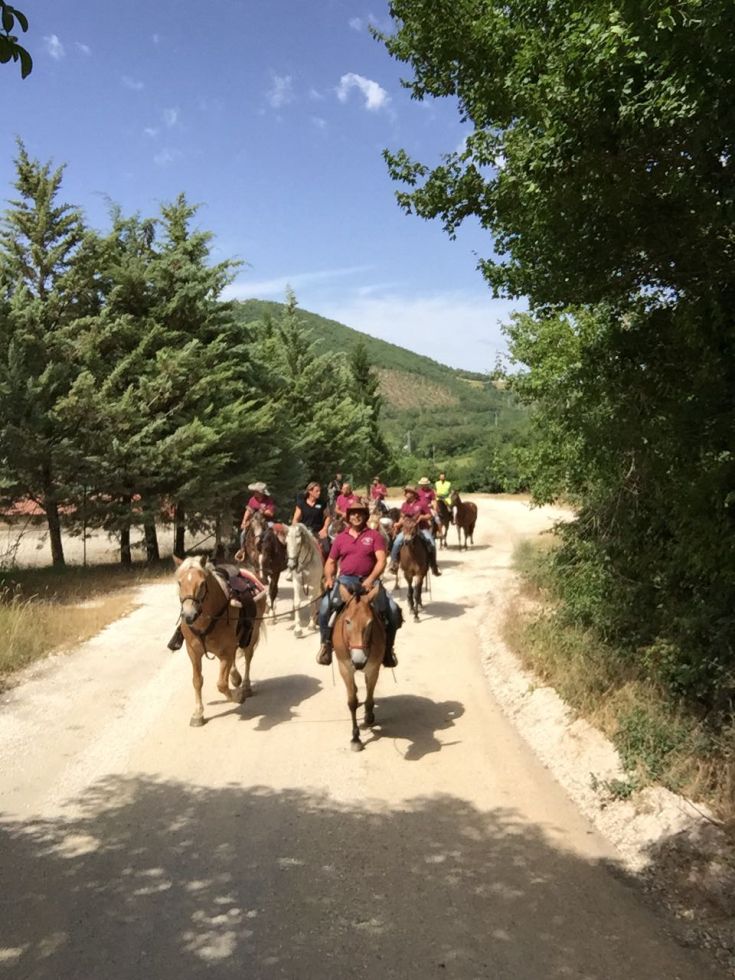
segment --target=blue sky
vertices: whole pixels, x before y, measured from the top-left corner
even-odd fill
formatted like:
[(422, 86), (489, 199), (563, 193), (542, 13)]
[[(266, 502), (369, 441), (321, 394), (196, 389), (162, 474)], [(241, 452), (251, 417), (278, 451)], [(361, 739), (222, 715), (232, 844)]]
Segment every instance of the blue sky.
[(493, 300), (476, 268), (477, 257), (491, 252), (491, 240), (477, 227), (465, 228), (452, 243), (437, 224), (406, 216), (396, 204), (381, 150), (403, 148), (427, 164), (460, 145), (465, 133), (453, 102), (412, 103), (399, 81), (406, 72), (367, 31), (368, 21), (389, 29), (387, 5), (380, 0), (213, 0), (204, 3), (179, 0), (104, 2), (99, 0), (16, 0), (31, 22), (24, 40), (34, 59), (34, 71), (24, 82), (16, 65), (0, 66), (4, 109), (0, 149), (0, 198), (13, 197), (15, 137), (20, 135), (32, 156), (65, 164), (64, 199), (81, 206), (93, 227), (106, 229), (109, 200), (148, 216), (181, 191), (200, 205), (199, 224), (215, 233), (216, 258), (237, 257), (246, 261), (230, 295), (282, 300), (287, 282), (294, 288), (301, 306), (457, 367), (488, 371), (504, 344), (499, 324), (517, 304)]

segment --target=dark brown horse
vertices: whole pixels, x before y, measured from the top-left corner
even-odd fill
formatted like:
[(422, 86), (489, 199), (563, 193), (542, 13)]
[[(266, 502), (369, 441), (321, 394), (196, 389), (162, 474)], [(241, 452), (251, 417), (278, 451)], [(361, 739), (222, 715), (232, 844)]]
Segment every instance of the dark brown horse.
[(452, 522), (452, 510), (443, 498), (437, 498), (437, 503), (436, 512), (439, 519), (439, 526), (437, 538), (442, 548), (447, 546), (448, 529)]
[(430, 566), (430, 559), (429, 546), (422, 536), (418, 520), (405, 515), (402, 519), (404, 540), (399, 553), (399, 563), (408, 584), (408, 596), (409, 606), (414, 616), (414, 620), (418, 622), (418, 611), (423, 608), (422, 599), (422, 593), (423, 583)]
[(269, 526), (267, 519), (257, 510), (252, 516), (245, 538), (246, 561), (268, 586), (269, 603), (273, 619), (275, 622), (275, 603), (277, 596), (280, 575), (287, 565), (287, 552), (285, 540), (285, 531), (281, 525)]
[[(181, 628), (192, 665), (195, 696), (195, 710), (190, 719), (191, 726), (198, 727), (205, 724), (201, 692), (203, 684), (202, 659), (207, 652), (219, 658), (218, 690), (230, 701), (241, 703), (248, 694), (252, 693), (250, 685), (250, 663), (260, 637), (261, 623), (265, 608), (265, 595), (261, 595), (254, 603), (255, 614), (248, 637), (243, 639), (239, 629), (240, 611), (231, 606), (226, 584), (208, 563), (205, 556), (184, 559), (174, 558), (181, 611)], [(235, 665), (238, 648), (242, 651), (245, 660), (244, 679), (240, 675)], [(239, 646), (241, 638), (246, 645)], [(230, 689), (231, 682), (235, 690)]]
[(459, 493), (455, 489), (451, 495), (452, 504), (454, 511), (454, 518), (457, 526), (459, 547), (462, 551), (462, 533), (464, 533), (464, 545), (465, 551), (468, 547), (467, 542), (469, 540), (474, 545), (473, 535), (478, 513), (476, 504), (472, 502), (463, 502), (460, 497)]
[(355, 751), (361, 751), (364, 747), (361, 741), (356, 715), (358, 704), (356, 671), (364, 671), (366, 687), (365, 712), (364, 724), (367, 729), (374, 725), (374, 692), (385, 652), (386, 641), (385, 628), (380, 616), (372, 607), (371, 603), (377, 597), (379, 586), (374, 586), (368, 594), (352, 593), (341, 584), (339, 590), (344, 605), (336, 617), (332, 637), (333, 649), (348, 696), (348, 704), (352, 720), (351, 748)]

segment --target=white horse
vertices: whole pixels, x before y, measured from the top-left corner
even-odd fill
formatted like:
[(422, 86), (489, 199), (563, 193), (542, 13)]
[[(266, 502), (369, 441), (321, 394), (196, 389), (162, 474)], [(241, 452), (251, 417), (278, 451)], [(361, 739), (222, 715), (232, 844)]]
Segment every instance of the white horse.
[(312, 620), (322, 592), (323, 564), (319, 544), (305, 525), (297, 523), (288, 527), (286, 543), (287, 551), (287, 567), (293, 573), (294, 595), (293, 605), (296, 612), (295, 636), (302, 636), (304, 630)]

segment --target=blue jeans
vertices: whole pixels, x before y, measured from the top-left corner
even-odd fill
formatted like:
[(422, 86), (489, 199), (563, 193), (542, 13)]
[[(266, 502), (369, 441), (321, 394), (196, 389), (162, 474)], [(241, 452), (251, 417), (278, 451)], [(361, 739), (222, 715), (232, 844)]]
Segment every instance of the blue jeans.
[[(359, 576), (341, 575), (336, 580), (331, 592), (325, 593), (320, 604), (319, 615), (320, 638), (322, 642), (330, 641), (331, 629), (329, 623), (332, 613), (342, 608), (343, 604), (339, 591), (339, 584), (352, 589), (361, 583)], [(385, 619), (392, 628), (394, 633), (402, 624), (402, 616), (396, 603), (383, 587), (381, 582), (374, 604), (375, 610)]]
[[(399, 558), (400, 550), (404, 542), (404, 535), (402, 531), (396, 537), (392, 546), (390, 558), (392, 562), (398, 562)], [(429, 547), (430, 557), (434, 556), (436, 552), (436, 548), (433, 536), (429, 530), (422, 528), (420, 533)]]

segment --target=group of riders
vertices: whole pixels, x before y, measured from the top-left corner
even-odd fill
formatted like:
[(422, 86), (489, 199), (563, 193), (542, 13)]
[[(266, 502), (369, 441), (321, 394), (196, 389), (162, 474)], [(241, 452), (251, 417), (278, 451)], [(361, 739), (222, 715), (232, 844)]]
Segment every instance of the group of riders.
[[(394, 650), (395, 636), (403, 621), (400, 609), (383, 587), (381, 578), (388, 564), (386, 536), (392, 540), (389, 572), (396, 574), (403, 538), (404, 519), (408, 518), (419, 526), (426, 546), (429, 565), (434, 575), (442, 575), (437, 564), (435, 538), (441, 503), (451, 516), (451, 483), (442, 471), (433, 486), (425, 475), (414, 485), (404, 486), (404, 501), (400, 509), (389, 509), (386, 502), (387, 488), (377, 475), (370, 485), (368, 498), (356, 495), (350, 482), (337, 472), (327, 486), (327, 502), (323, 500), (321, 484), (312, 480), (297, 497), (291, 522), (304, 524), (319, 543), (324, 561), (324, 590), (319, 610), (320, 647), (316, 661), (323, 666), (332, 662), (331, 630), (337, 611), (341, 608), (340, 583), (350, 592), (368, 592), (377, 583), (378, 592), (373, 604), (376, 611), (383, 619), (386, 629), (386, 649), (383, 664), (392, 667), (398, 665)], [(241, 521), (239, 559), (244, 558), (248, 530), (256, 512), (273, 528), (276, 518), (276, 504), (265, 483), (256, 481), (247, 487), (251, 494)], [(370, 518), (372, 514), (378, 517), (377, 526), (369, 526)]]

